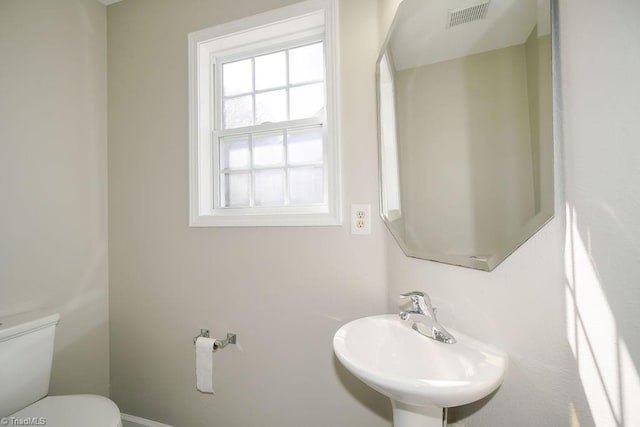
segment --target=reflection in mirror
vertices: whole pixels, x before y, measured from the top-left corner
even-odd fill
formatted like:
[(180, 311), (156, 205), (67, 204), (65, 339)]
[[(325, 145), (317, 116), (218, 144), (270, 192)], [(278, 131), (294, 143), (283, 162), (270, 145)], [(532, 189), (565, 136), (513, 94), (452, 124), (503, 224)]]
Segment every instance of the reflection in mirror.
[(403, 0), (398, 9), (377, 66), (381, 184), (381, 213), (388, 227), (406, 254), (410, 256), (490, 271), (553, 217), (553, 151), (550, 0)]

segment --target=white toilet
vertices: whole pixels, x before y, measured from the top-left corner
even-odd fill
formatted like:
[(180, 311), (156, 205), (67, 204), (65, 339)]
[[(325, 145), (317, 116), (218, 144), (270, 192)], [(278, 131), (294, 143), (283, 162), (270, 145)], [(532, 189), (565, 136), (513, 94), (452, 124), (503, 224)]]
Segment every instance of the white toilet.
[(59, 320), (59, 314), (49, 314), (26, 313), (0, 319), (0, 418), (5, 425), (27, 425), (43, 425), (47, 427), (122, 427), (119, 409), (112, 401), (102, 396), (90, 395), (47, 396), (49, 385), (53, 354), (53, 348), (56, 326)]

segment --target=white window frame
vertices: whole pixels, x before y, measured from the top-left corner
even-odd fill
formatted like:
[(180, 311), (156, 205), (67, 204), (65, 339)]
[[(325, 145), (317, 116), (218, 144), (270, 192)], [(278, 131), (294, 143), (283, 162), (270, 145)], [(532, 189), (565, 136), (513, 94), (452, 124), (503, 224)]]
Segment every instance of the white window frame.
[[(335, 0), (308, 0), (290, 6), (191, 33), (188, 37), (189, 73), (189, 182), (190, 189), (189, 225), (193, 227), (228, 226), (319, 226), (342, 225), (341, 207), (340, 168), (338, 129), (338, 82), (336, 10)], [(265, 51), (277, 49), (280, 44), (306, 39), (323, 40), (325, 52), (325, 115), (321, 120), (325, 139), (324, 182), (326, 205), (312, 206), (257, 207), (235, 208), (217, 208), (214, 196), (219, 164), (213, 138), (221, 131), (221, 123), (217, 123), (215, 109), (220, 108), (214, 96), (216, 81), (212, 76), (212, 70), (219, 69), (219, 58), (228, 58), (241, 53)], [(277, 129), (279, 124), (265, 123), (251, 127), (252, 133)], [(317, 123), (318, 119), (301, 119), (300, 122)]]
[(402, 218), (398, 147), (396, 124), (395, 91), (394, 87), (395, 77), (395, 70), (390, 51), (386, 50), (380, 58), (378, 68), (378, 111), (381, 177), (380, 186), (380, 194), (382, 214), (392, 221)]

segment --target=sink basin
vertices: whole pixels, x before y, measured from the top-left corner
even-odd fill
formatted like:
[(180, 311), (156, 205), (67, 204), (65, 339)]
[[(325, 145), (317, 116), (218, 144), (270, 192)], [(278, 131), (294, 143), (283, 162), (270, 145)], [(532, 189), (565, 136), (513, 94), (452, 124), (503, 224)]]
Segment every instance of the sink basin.
[[(353, 374), (368, 385), (391, 399), (394, 410), (394, 425), (429, 426), (427, 418), (436, 416), (442, 426), (441, 409), (470, 403), (486, 396), (499, 387), (503, 380), (507, 362), (506, 354), (496, 348), (480, 342), (457, 331), (449, 329), (458, 341), (454, 344), (445, 344), (426, 337), (411, 329), (410, 324), (400, 319), (398, 315), (380, 315), (354, 320), (341, 327), (335, 335), (333, 343), (335, 354), (343, 365)], [(399, 423), (396, 417), (408, 421)]]

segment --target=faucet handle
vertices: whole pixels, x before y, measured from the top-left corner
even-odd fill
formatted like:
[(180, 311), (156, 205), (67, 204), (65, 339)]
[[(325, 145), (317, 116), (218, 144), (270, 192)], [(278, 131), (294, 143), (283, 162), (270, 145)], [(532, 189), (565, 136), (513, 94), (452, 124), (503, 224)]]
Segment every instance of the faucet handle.
[(401, 298), (411, 298), (414, 310), (419, 313), (431, 315), (434, 320), (436, 316), (433, 308), (431, 302), (429, 295), (423, 292), (419, 291), (411, 291), (400, 295)]
[(420, 291), (413, 291), (405, 293), (404, 293), (399, 296), (403, 298), (415, 296), (423, 297), (429, 296), (425, 293)]

